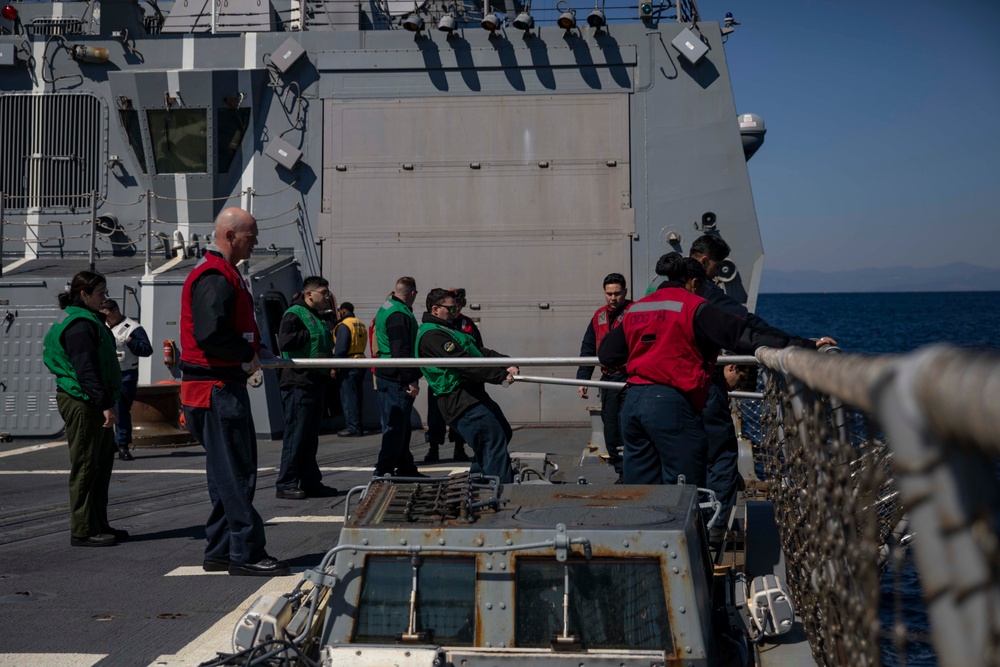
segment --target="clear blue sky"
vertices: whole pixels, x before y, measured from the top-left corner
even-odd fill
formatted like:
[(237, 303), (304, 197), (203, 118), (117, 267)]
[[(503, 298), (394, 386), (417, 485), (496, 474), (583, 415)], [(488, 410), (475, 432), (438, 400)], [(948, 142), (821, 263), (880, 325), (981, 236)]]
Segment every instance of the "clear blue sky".
[(719, 20), (730, 10), (741, 24), (725, 46), (738, 112), (761, 114), (768, 129), (764, 145), (748, 164), (768, 269), (828, 271), (878, 266), (937, 266), (958, 260), (1000, 269), (1000, 0), (871, 0), (699, 0), (699, 9), (704, 20)]

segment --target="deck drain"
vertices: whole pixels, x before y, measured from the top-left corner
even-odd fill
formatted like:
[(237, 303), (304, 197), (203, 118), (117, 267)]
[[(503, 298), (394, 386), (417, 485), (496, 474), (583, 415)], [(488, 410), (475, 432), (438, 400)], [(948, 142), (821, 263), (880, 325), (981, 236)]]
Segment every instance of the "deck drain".
[(164, 613), (157, 616), (158, 619), (171, 620), (182, 619), (187, 618), (187, 614), (179, 613)]

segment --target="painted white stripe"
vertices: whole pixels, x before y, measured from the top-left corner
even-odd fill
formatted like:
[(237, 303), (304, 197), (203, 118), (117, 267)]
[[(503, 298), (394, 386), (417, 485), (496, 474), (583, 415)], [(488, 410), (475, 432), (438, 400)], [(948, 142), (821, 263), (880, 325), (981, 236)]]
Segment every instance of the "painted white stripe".
[[(131, 469), (127, 467), (123, 467), (113, 470), (113, 474), (190, 474), (205, 475), (204, 469)], [(70, 470), (1, 470), (0, 475), (68, 475)], [(459, 467), (439, 466), (433, 467), (423, 467), (419, 469), (425, 473), (436, 473), (453, 474), (468, 471), (469, 465)], [(339, 472), (372, 473), (372, 467), (323, 467), (319, 469), (324, 472)], [(270, 473), (279, 471), (277, 467), (258, 468), (258, 473)], [(141, 459), (141, 455), (137, 458)]]
[(186, 174), (174, 174), (176, 205), (177, 227), (182, 234), (185, 242), (190, 241), (190, 217), (189, 212), (191, 204), (188, 201), (188, 186)]
[(55, 442), (44, 443), (16, 449), (4, 452), (0, 452), (0, 458), (3, 458), (28, 453), (54, 448), (66, 446), (69, 443), (66, 441), (53, 441)]
[(232, 651), (232, 633), (240, 618), (261, 595), (280, 595), (291, 591), (301, 574), (294, 574), (286, 577), (276, 577), (269, 579), (255, 592), (233, 611), (220, 620), (200, 636), (173, 655), (162, 655), (151, 663), (149, 667), (192, 667), (204, 661), (213, 659), (219, 652), (227, 653)]
[[(168, 261), (156, 269), (151, 272), (154, 275), (167, 272), (173, 269), (176, 265), (185, 261), (183, 255), (178, 255)], [(171, 243), (170, 238), (166, 242)]]
[(206, 572), (201, 566), (181, 566), (183, 567), (178, 567), (165, 574), (166, 577), (189, 576), (207, 576), (220, 575), (229, 576), (227, 571)]
[[(37, 254), (31, 249), (36, 247), (34, 243), (30, 243), (30, 237), (26, 243), (26, 254), (30, 252), (35, 254), (31, 256), (19, 259), (10, 264), (5, 266), (3, 270), (10, 272), (22, 265), (27, 263), (36, 258)], [(26, 229), (32, 232), (34, 238), (37, 238), (37, 227), (33, 227), (37, 224), (38, 217), (36, 213), (33, 217), (36, 222), (32, 222), (32, 216), (27, 216), (26, 225)]]
[[(174, 96), (178, 95), (180, 90), (179, 77), (179, 70), (166, 70), (167, 82), (167, 92)], [(181, 98), (181, 102), (183, 102), (183, 98)]]
[[(192, 474), (205, 475), (205, 469), (190, 469), (186, 470), (178, 469), (141, 470), (115, 469), (112, 474)], [(0, 476), (25, 475), (68, 475), (70, 470), (41, 470), (11, 471), (7, 470), (5, 471), (0, 471)], [(276, 468), (272, 468), (268, 471), (276, 471)]]
[(257, 33), (251, 32), (249, 33), (244, 33), (244, 69), (254, 69), (258, 67), (257, 54)]
[(58, 653), (9, 653), (0, 655), (0, 667), (23, 667), (28, 664), (34, 667), (91, 667), (108, 656), (108, 654)]
[(342, 523), (344, 519), (342, 515), (336, 516), (327, 516), (290, 516), (276, 517), (265, 520), (265, 524), (301, 523)]
[[(182, 69), (187, 70), (195, 68), (194, 49), (195, 42), (193, 36), (187, 35), (183, 37), (182, 56)], [(175, 88), (174, 90), (179, 90), (179, 88)]]

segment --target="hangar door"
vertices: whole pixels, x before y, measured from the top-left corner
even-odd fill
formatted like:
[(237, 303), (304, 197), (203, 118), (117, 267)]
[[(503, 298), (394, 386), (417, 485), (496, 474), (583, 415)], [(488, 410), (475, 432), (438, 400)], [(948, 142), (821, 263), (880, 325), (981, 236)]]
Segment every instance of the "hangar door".
[[(415, 276), (421, 293), (415, 306), (418, 320), (430, 287), (466, 287), (470, 297), (466, 314), (478, 319), (487, 345), (514, 356), (575, 356), (589, 317), (600, 302), (600, 280), (612, 270), (629, 275), (630, 236), (634, 227), (630, 198), (628, 95), (617, 93), (574, 95), (534, 95), (326, 101), (324, 124), (323, 200), (318, 232), (323, 239), (324, 266), (339, 299), (352, 301), (360, 318), (372, 317), (399, 275)], [(535, 386), (497, 396), (513, 421), (583, 422), (587, 419), (574, 389)], [(531, 370), (532, 374), (572, 377), (576, 369)]]

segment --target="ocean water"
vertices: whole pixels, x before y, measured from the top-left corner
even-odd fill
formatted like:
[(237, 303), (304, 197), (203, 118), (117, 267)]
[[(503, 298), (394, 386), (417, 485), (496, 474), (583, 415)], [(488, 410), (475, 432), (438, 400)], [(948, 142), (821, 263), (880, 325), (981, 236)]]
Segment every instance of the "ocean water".
[[(1000, 352), (1000, 292), (962, 292), (954, 293), (761, 294), (755, 311), (770, 324), (791, 333), (807, 337), (832, 336), (845, 352), (879, 354), (908, 352), (929, 344), (942, 343), (971, 348), (988, 348)], [(896, 617), (897, 599), (906, 625), (913, 633), (925, 635), (930, 631), (921, 591), (918, 572), (909, 558), (897, 576), (890, 572), (883, 577), (880, 615), (887, 632)], [(883, 665), (929, 666), (938, 664), (932, 647), (922, 642), (911, 644), (902, 660), (889, 641), (883, 641)]]
[(832, 336), (845, 352), (874, 353), (899, 353), (911, 351), (925, 345), (943, 342), (963, 347), (1000, 348), (1000, 292), (936, 292), (928, 293), (778, 294), (760, 294), (755, 312), (772, 325), (791, 333), (807, 337)]

